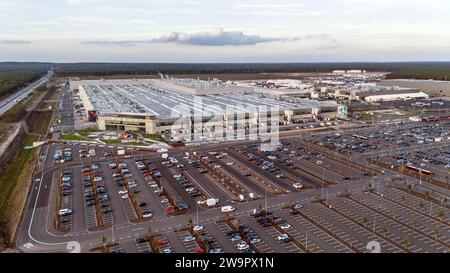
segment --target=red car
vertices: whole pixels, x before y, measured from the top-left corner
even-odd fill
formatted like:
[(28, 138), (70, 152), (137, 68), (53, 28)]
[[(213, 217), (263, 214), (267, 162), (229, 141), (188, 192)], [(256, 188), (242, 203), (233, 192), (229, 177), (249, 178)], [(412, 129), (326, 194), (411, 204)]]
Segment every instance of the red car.
[(169, 206), (167, 207), (163, 210), (167, 213), (171, 213), (175, 212), (175, 208), (173, 206)]
[(163, 246), (169, 243), (168, 242), (167, 240), (158, 240), (157, 242), (157, 246)]

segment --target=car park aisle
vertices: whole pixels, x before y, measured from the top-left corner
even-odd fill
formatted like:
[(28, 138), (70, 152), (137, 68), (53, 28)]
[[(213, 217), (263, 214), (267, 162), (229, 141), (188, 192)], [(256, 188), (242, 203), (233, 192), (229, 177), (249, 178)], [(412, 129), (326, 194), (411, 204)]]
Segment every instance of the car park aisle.
[(118, 194), (111, 175), (111, 171), (110, 168), (107, 163), (104, 163), (100, 165), (103, 173), (105, 185), (109, 190), (109, 195), (111, 199), (110, 203), (111, 205), (114, 224), (114, 225), (118, 225), (123, 224), (128, 222), (127, 218), (125, 214), (124, 209), (121, 204), (121, 200), (119, 195)]

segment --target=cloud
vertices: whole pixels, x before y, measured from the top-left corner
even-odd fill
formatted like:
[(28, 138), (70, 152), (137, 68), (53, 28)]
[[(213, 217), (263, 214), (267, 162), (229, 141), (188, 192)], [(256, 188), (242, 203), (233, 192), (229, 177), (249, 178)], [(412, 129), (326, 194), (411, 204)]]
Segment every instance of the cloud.
[(70, 6), (77, 6), (81, 5), (81, 0), (65, 0), (66, 4)]
[(33, 43), (31, 41), (21, 40), (0, 40), (0, 44), (29, 44)]
[(208, 32), (197, 32), (193, 33), (179, 32), (170, 32), (163, 35), (158, 38), (147, 40), (139, 40), (109, 41), (96, 41), (86, 42), (86, 44), (125, 45), (132, 45), (148, 43), (170, 43), (203, 46), (225, 46), (229, 45), (234, 46), (249, 45), (253, 45), (261, 43), (266, 43), (279, 41), (280, 42), (288, 42), (297, 41), (301, 38), (265, 37), (258, 35), (248, 35), (241, 31), (224, 31), (221, 27)]

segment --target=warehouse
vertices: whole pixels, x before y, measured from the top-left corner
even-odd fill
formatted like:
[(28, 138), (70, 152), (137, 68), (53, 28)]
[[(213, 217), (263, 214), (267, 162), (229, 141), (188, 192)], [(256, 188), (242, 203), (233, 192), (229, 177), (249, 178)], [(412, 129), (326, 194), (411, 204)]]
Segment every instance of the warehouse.
[(398, 86), (408, 88), (417, 88), (422, 90), (431, 96), (438, 97), (450, 97), (450, 82), (448, 81), (425, 80), (403, 79), (396, 79), (392, 80), (385, 80), (381, 81), (381, 85), (390, 86)]
[(71, 87), (77, 91), (89, 121), (93, 123), (101, 130), (138, 131), (151, 134), (185, 134), (198, 133), (212, 135), (223, 135), (226, 131), (245, 130), (261, 126), (266, 127), (270, 125), (275, 110), (281, 124), (287, 124), (305, 117), (311, 118), (313, 110), (331, 116), (336, 114), (337, 104), (333, 101), (295, 100), (283, 100), (255, 93), (251, 88), (228, 84), (217, 83), (188, 79), (162, 79), (160, 80), (119, 80), (79, 81), (71, 83)]
[(429, 95), (417, 89), (399, 89), (395, 90), (386, 90), (371, 92), (370, 91), (366, 92), (357, 93), (356, 95), (360, 100), (364, 100), (370, 102), (396, 101), (399, 100), (423, 99), (428, 99)]

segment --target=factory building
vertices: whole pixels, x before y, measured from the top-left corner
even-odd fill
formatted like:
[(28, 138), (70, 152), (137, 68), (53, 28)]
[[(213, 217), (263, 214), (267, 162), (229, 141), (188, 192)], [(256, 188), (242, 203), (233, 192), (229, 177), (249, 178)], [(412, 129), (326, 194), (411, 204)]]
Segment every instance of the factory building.
[(334, 101), (319, 101), (303, 99), (282, 99), (271, 96), (255, 93), (252, 87), (243, 87), (228, 83), (212, 82), (189, 79), (160, 79), (156, 80), (107, 80), (71, 82), (72, 88), (78, 91), (88, 122), (95, 123), (99, 130), (139, 131), (143, 133), (154, 134), (186, 135), (197, 133), (212, 135), (222, 135), (231, 131), (267, 127), (273, 122), (273, 117), (278, 116), (279, 124), (287, 124), (311, 117), (314, 111), (331, 118), (336, 115), (337, 105)]
[(381, 91), (369, 92), (356, 93), (356, 95), (360, 100), (364, 100), (368, 102), (372, 102), (395, 101), (401, 100), (422, 99), (428, 99), (429, 95), (417, 89), (400, 89), (396, 90), (385, 90)]
[(381, 85), (388, 86), (398, 86), (406, 88), (416, 88), (422, 90), (431, 96), (440, 97), (450, 97), (450, 81), (444, 81), (426, 80), (404, 79), (396, 79), (392, 80), (385, 80), (381, 81)]

